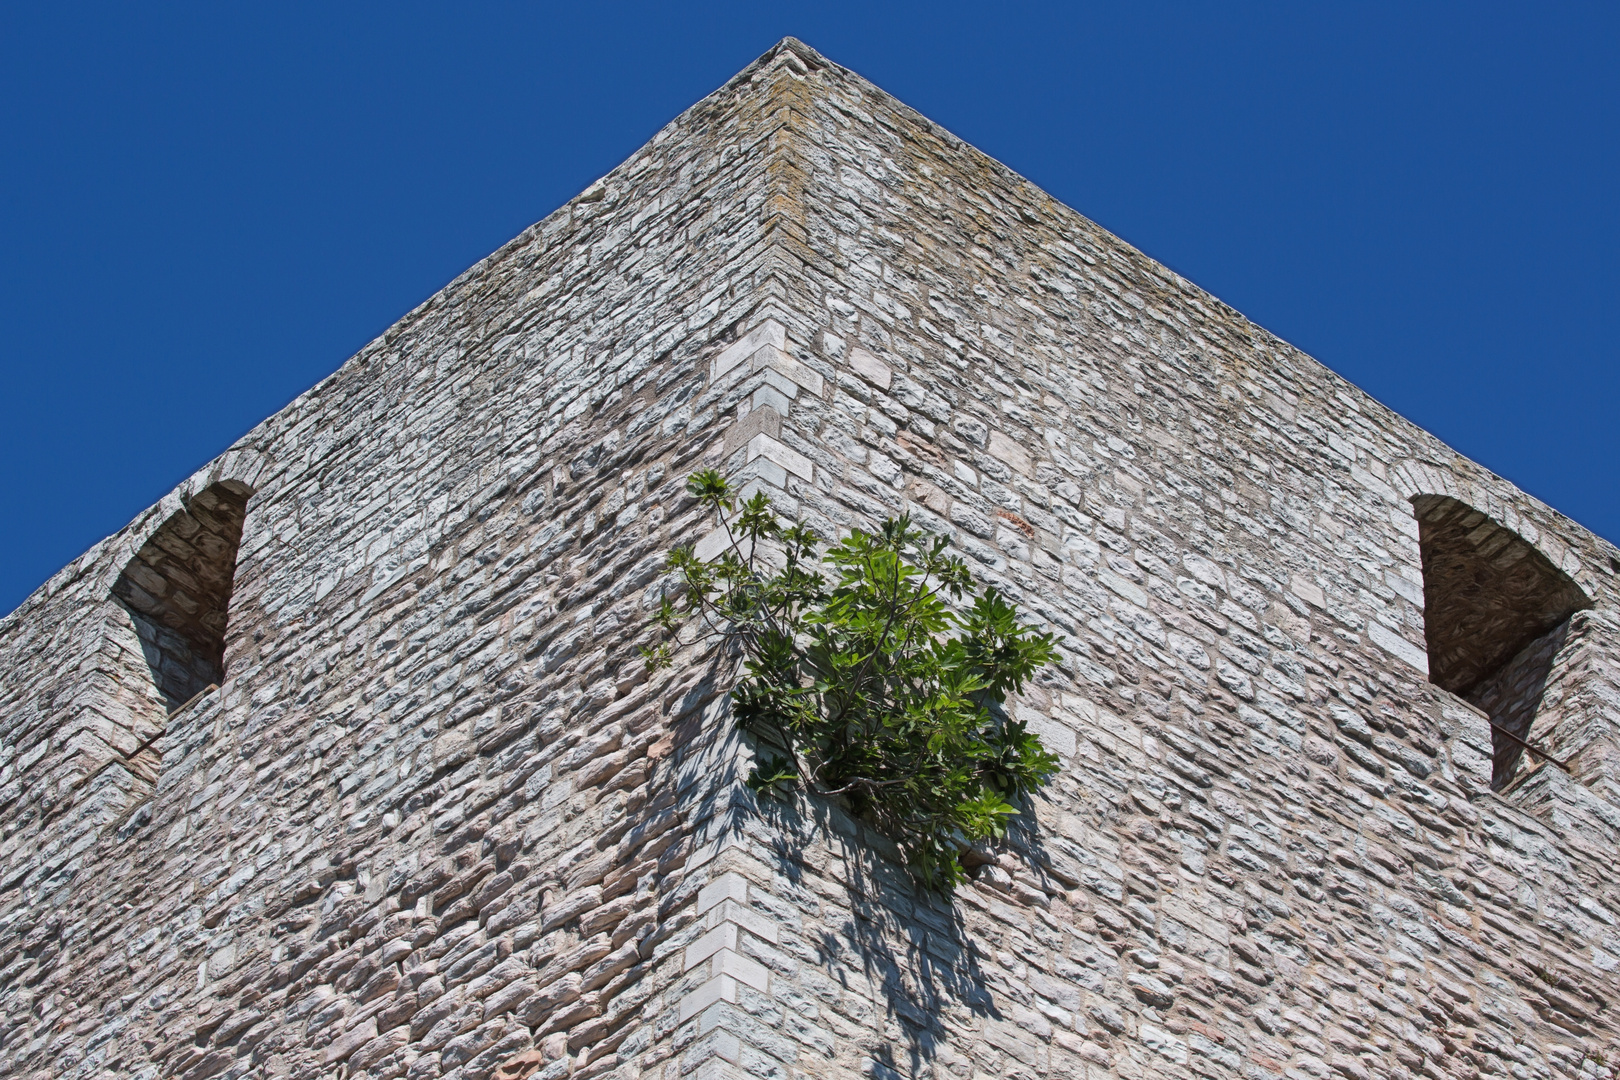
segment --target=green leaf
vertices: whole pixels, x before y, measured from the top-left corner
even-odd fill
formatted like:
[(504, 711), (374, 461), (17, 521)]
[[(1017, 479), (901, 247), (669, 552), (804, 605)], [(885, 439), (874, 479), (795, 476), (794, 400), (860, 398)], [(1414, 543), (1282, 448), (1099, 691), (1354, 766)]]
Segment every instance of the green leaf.
[[(1051, 781), (1059, 762), (1023, 724), (1006, 719), (999, 707), (1056, 656), (1055, 638), (1022, 624), (1015, 604), (994, 589), (979, 590), (966, 563), (950, 553), (947, 539), (929, 535), (904, 516), (886, 520), (874, 531), (855, 530), (821, 554), (821, 540), (804, 525), (783, 524), (763, 492), (741, 501), (722, 475), (709, 469), (690, 476), (686, 491), (721, 516), (735, 544), (714, 559), (698, 559), (689, 545), (671, 550), (668, 563), (684, 585), (684, 612), (663, 600), (654, 617), (665, 634), (673, 634), (681, 616), (702, 612), (708, 625), (743, 652), (742, 675), (731, 692), (738, 726), (792, 749), (808, 768), (802, 773), (794, 758), (775, 755), (755, 766), (746, 783), (757, 792), (784, 797), (797, 789), (838, 797), (897, 843), (917, 882), (946, 893), (966, 878), (957, 854), (964, 844), (1003, 839), (1017, 803)], [(783, 555), (773, 570), (759, 568), (758, 544), (769, 541)], [(650, 665), (668, 662), (668, 645), (642, 650)]]
[(745, 785), (757, 794), (786, 794), (783, 789), (799, 780), (798, 774), (791, 761), (779, 755), (774, 755), (766, 761), (755, 766), (745, 780)]
[(733, 504), (733, 493), (728, 481), (716, 470), (710, 469), (694, 473), (689, 477), (686, 487), (687, 493), (705, 504), (717, 509), (731, 509)]

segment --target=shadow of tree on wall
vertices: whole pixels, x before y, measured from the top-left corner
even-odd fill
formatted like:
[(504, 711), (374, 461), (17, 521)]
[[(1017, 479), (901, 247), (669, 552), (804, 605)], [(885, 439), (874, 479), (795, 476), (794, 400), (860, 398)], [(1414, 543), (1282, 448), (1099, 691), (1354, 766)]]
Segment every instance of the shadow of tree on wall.
[[(757, 749), (755, 738), (738, 730), (726, 688), (736, 680), (730, 669), (741, 658), (721, 652), (694, 666), (704, 673), (670, 695), (676, 767), (671, 778), (688, 827), (706, 843), (739, 845), (799, 893), (797, 904), (839, 920), (804, 932), (822, 973), (864, 997), (865, 988), (850, 986), (850, 973), (858, 971), (878, 995), (885, 1019), (881, 1034), (867, 1034), (859, 1048), (877, 1077), (922, 1076), (952, 1043), (960, 1050), (983, 1038), (983, 1021), (1004, 1019), (992, 990), (997, 976), (986, 963), (994, 944), (975, 938), (965, 917), (963, 892), (982, 888), (978, 882), (964, 883), (955, 897), (938, 895), (920, 886), (905, 868), (898, 846), (833, 800), (796, 791), (791, 801), (757, 796), (742, 783)], [(998, 846), (1052, 896), (1080, 883), (1071, 873), (1054, 872), (1066, 857), (1048, 850), (1032, 804), (1008, 823), (1008, 837)], [(990, 853), (981, 852), (970, 873), (994, 872)], [(988, 890), (983, 895), (1017, 907), (1023, 900)]]
[[(749, 851), (809, 898), (830, 887), (842, 894), (815, 904), (839, 920), (805, 935), (824, 973), (848, 988), (850, 971), (859, 971), (880, 996), (885, 1021), (881, 1036), (870, 1036), (859, 1049), (871, 1061), (872, 1076), (921, 1076), (949, 1042), (961, 1047), (979, 1036), (984, 1019), (1003, 1020), (991, 989), (994, 977), (985, 966), (992, 945), (975, 939), (964, 916), (962, 891), (979, 887), (965, 883), (956, 897), (940, 896), (920, 887), (905, 869), (894, 844), (830, 800), (800, 795), (791, 802), (757, 798), (738, 782), (714, 792), (726, 801), (716, 838), (745, 842)], [(1004, 849), (1044, 879), (1048, 860), (1034, 813), (1028, 808), (1013, 821)]]
[(873, 1039), (860, 1048), (876, 1065), (873, 1075), (914, 1075), (938, 1057), (941, 1047), (950, 1040), (951, 1028), (972, 1028), (977, 1017), (999, 1018), (981, 963), (982, 946), (972, 941), (958, 903), (920, 888), (903, 867), (893, 843), (824, 798), (800, 797), (793, 804), (758, 799), (741, 789), (738, 810), (756, 815), (765, 828), (752, 830), (762, 856), (768, 851), (778, 872), (795, 885), (802, 885), (815, 845), (828, 849), (822, 872), (844, 891), (842, 901), (828, 905), (839, 921), (822, 927), (810, 940), (826, 973), (837, 979), (850, 969), (858, 969), (881, 995), (886, 1015), (882, 1041)]

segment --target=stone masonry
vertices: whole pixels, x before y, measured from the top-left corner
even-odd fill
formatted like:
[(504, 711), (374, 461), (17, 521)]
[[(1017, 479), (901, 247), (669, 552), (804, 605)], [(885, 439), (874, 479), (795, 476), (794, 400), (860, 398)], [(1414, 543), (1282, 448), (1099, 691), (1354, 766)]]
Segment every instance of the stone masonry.
[[(790, 38), (674, 121), (613, 173), (470, 270), (0, 621), (0, 1074), (22, 1077), (720, 1078), (725, 1077), (1614, 1077), (1620, 1060), (1620, 553), (856, 76)], [(753, 752), (728, 720), (728, 673), (704, 640), (681, 639), (671, 668), (649, 678), (642, 660), (670, 546), (714, 535), (681, 486), (701, 466), (739, 476), (826, 537), (908, 511), (1060, 638), (1061, 657), (1014, 706), (1064, 762), (1002, 849), (949, 901), (917, 892), (887, 843), (834, 804), (758, 805), (740, 782)]]

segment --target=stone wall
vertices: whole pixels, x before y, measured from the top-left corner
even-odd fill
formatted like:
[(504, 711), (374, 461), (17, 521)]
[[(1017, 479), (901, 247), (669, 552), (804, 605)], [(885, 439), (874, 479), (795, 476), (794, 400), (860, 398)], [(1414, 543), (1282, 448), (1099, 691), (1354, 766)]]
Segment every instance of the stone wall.
[(243, 485), (227, 482), (210, 486), (168, 519), (129, 561), (112, 588), (112, 594), (130, 616), (154, 686), (164, 700), (167, 711), (172, 711), (223, 680), (224, 640), (246, 502), (252, 491)]
[[(678, 119), (624, 165), (451, 285), (137, 521), (78, 560), (0, 624), (0, 1026), (0, 1069), (37, 1076), (1242, 1076), (1612, 1076), (1620, 907), (1612, 866), (1613, 772), (1533, 768), (1502, 795), (1491, 791), (1492, 736), (1485, 713), (1431, 680), (1421, 513), (1445, 498), (1513, 536), (1587, 600), (1552, 666), (1530, 739), (1611, 753), (1615, 608), (1615, 549), (1452, 451), (1210, 297), (843, 69), (788, 41)], [(728, 723), (724, 670), (702, 640), (682, 639), (672, 668), (650, 679), (639, 659), (668, 546), (711, 534), (680, 486), (694, 467), (726, 467), (826, 535), (909, 511), (1060, 637), (1061, 658), (1014, 707), (1063, 758), (1064, 771), (993, 861), (949, 901), (916, 892), (887, 842), (831, 804), (757, 805), (737, 780), (751, 753)], [(224, 481), (249, 489), (219, 686), (160, 720), (159, 762), (137, 763), (153, 695), (118, 628), (114, 584), (135, 555), (192, 496)]]
[(1548, 754), (1559, 767), (1539, 760), (1513, 779), (1512, 800), (1564, 828), (1593, 837), (1601, 850), (1612, 851), (1620, 842), (1620, 669), (1613, 643), (1620, 634), (1620, 626), (1611, 612), (1579, 611), (1546, 644), (1555, 646), (1525, 740)]
[(1613, 612), (1580, 612), (1572, 616), (1549, 675), (1530, 740), (1568, 761), (1579, 782), (1602, 792), (1604, 798), (1620, 807), (1620, 660), (1612, 645), (1620, 635), (1620, 625)]
[[(1509, 661), (1479, 684), (1468, 696), (1468, 700), (1478, 705), (1493, 725), (1493, 759), (1492, 786), (1499, 789), (1511, 781), (1528, 748), (1536, 745), (1526, 741), (1540, 709), (1547, 681), (1557, 657), (1566, 642), (1571, 620), (1567, 620), (1533, 640)], [(1530, 757), (1537, 758), (1536, 750), (1530, 749)]]
[[(0, 847), (0, 1068), (17, 1075), (316, 1075), (338, 1067), (387, 1074), (489, 1073), (491, 1063), (536, 1040), (582, 1066), (607, 1058), (642, 1020), (638, 999), (662, 984), (654, 947), (681, 927), (688, 837), (673, 800), (725, 775), (698, 764), (706, 731), (692, 721), (713, 696), (697, 663), (679, 679), (648, 686), (637, 651), (645, 589), (659, 576), (663, 551), (692, 526), (679, 487), (716, 438), (719, 404), (698, 362), (756, 302), (748, 274), (769, 253), (759, 215), (772, 121), (742, 83), (695, 107), (608, 177), (448, 287), (140, 519), (65, 569), (2, 624), (4, 843)], [(147, 742), (156, 690), (115, 593), (119, 577), (166, 522), (218, 483), (253, 489), (235, 570), (221, 686), (165, 720), (155, 786), (124, 759)]]

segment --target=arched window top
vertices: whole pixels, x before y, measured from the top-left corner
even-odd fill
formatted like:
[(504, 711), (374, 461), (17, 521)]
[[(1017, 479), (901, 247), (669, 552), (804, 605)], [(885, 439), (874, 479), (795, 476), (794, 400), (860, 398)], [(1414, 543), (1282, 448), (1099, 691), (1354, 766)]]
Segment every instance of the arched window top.
[(1501, 790), (1515, 774), (1570, 615), (1593, 605), (1578, 585), (1526, 540), (1474, 508), (1447, 496), (1421, 495), (1412, 499), (1419, 526), (1425, 605), (1425, 622), (1431, 682), (1475, 704), (1490, 717), (1494, 744), (1492, 786)]
[(1419, 495), (1412, 500), (1419, 523), (1431, 681), (1464, 698), (1532, 642), (1563, 623), (1573, 612), (1593, 606), (1579, 586), (1527, 541), (1474, 508), (1447, 496)]
[(130, 613), (155, 684), (171, 712), (209, 686), (223, 681), (225, 634), (236, 561), (250, 488), (230, 479), (210, 485), (164, 523), (131, 559), (111, 589), (115, 598)]

